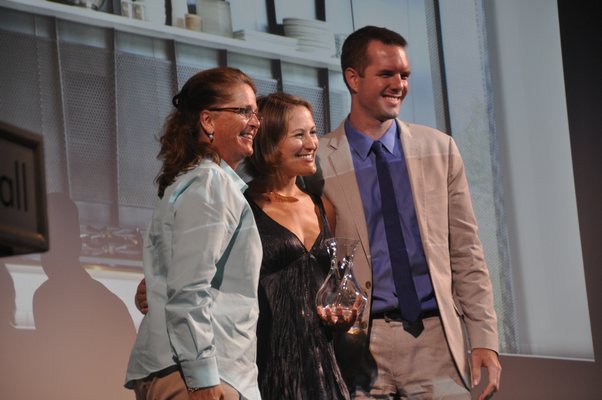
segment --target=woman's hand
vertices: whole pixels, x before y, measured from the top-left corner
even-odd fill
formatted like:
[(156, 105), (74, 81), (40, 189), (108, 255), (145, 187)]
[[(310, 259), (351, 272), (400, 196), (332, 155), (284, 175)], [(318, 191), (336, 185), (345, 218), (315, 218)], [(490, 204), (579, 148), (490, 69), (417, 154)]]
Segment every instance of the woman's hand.
[(135, 306), (142, 314), (146, 314), (148, 311), (148, 303), (146, 293), (146, 284), (145, 279), (142, 279), (138, 285), (137, 290), (135, 296)]
[(357, 307), (345, 308), (339, 306), (334, 308), (326, 307), (318, 307), (317, 310), (319, 316), (325, 323), (334, 329), (339, 330), (346, 331), (350, 329), (357, 319), (358, 311)]

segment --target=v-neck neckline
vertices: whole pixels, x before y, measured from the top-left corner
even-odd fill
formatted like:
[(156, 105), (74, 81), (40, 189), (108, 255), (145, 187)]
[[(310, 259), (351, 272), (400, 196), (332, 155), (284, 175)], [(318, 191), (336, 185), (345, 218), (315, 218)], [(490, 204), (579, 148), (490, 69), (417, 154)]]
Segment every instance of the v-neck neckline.
[(324, 226), (324, 222), (322, 217), (320, 208), (311, 194), (310, 196), (314, 205), (318, 210), (317, 216), (320, 229), (310, 248), (307, 248), (305, 244), (296, 234), (286, 227), (274, 219), (261, 208), (253, 199), (249, 198), (249, 200), (261, 213), (263, 215), (273, 223), (290, 234), (299, 243), (306, 253), (311, 253), (319, 242), (323, 234)]

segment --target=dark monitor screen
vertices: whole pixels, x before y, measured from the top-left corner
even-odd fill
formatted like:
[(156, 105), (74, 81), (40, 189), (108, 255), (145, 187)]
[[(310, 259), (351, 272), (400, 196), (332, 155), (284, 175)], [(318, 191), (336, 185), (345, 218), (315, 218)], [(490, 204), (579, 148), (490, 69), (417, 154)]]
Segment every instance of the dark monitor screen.
[(26, 130), (0, 121), (0, 257), (48, 251), (48, 235), (43, 141), (42, 136)]

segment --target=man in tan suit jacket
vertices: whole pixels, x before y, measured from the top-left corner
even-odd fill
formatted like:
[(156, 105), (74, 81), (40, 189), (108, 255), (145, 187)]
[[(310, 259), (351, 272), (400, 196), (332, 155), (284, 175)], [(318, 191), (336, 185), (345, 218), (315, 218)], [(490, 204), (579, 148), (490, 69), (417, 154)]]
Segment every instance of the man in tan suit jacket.
[[(403, 122), (397, 119), (399, 108), (407, 92), (410, 70), (405, 49), (405, 38), (384, 28), (365, 27), (349, 36), (343, 47), (342, 64), (345, 81), (351, 93), (352, 102), (350, 115), (337, 129), (321, 138), (319, 152), (319, 177), (308, 185), (321, 185), (323, 192), (336, 208), (336, 236), (360, 239), (361, 243), (354, 259), (354, 271), (357, 281), (367, 294), (369, 299), (360, 323), (360, 334), (347, 334), (338, 339), (337, 348), (340, 364), (355, 398), (445, 398), (470, 399), (469, 387), (480, 382), (481, 367), (488, 370), (488, 384), (479, 398), (488, 399), (499, 389), (501, 369), (498, 359), (498, 340), (496, 315), (494, 310), (492, 288), (480, 241), (461, 156), (452, 138), (432, 128)], [(361, 192), (375, 189), (361, 187), (356, 175), (353, 152), (346, 130), (354, 130), (376, 141), (395, 128), (400, 141), (407, 168), (419, 234), (436, 303), (434, 312), (423, 315), (424, 331), (415, 337), (404, 331), (404, 323), (395, 310), (376, 313), (371, 305), (371, 295), (379, 283), (373, 273), (370, 236)]]

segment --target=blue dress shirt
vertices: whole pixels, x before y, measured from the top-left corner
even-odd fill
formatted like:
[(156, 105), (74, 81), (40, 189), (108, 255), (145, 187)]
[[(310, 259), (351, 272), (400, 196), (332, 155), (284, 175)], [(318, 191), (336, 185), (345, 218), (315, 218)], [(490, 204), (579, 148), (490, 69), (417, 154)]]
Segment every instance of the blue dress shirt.
[[(381, 207), (380, 193), (376, 167), (375, 155), (370, 151), (374, 140), (353, 128), (347, 119), (345, 129), (359, 186), (369, 235), (373, 281), (372, 296), (372, 313), (380, 312), (398, 308), (398, 302), (392, 272)], [(393, 122), (388, 130), (380, 139), (386, 150), (399, 212), (402, 229), (411, 266), (415, 286), (423, 311), (436, 310), (437, 306), (422, 244), (409, 180), (403, 180), (403, 174), (408, 174), (396, 123)]]
[(203, 160), (197, 167), (179, 176), (166, 190), (156, 208), (145, 238), (144, 265), (149, 311), (142, 320), (127, 370), (126, 386), (131, 388), (133, 380), (142, 379), (153, 373), (177, 366), (181, 368), (187, 387), (206, 387), (216, 385), (223, 379), (241, 393), (243, 399), (259, 399), (256, 360), (256, 325), (258, 317), (257, 287), (262, 256), (262, 246), (251, 208), (243, 195), (246, 185), (224, 161), (219, 165), (209, 160)]

